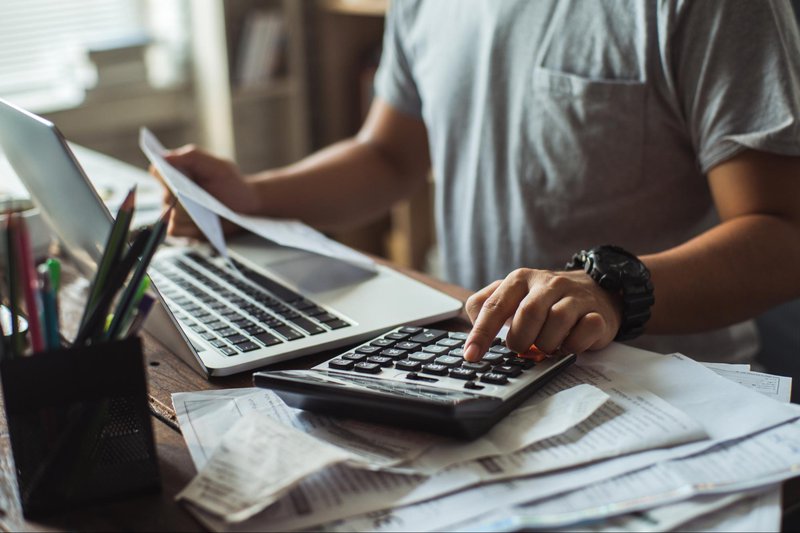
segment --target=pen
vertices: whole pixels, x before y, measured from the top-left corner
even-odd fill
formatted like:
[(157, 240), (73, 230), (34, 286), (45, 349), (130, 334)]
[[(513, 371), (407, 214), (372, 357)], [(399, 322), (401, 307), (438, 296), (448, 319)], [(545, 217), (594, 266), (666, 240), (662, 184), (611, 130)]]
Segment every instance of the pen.
[(39, 307), (37, 301), (38, 282), (31, 252), (30, 240), (24, 220), (19, 218), (17, 232), (17, 244), (19, 271), (22, 282), (22, 290), (26, 305), (32, 349), (36, 353), (44, 350), (44, 341), (39, 316)]
[(98, 333), (103, 333), (107, 314), (114, 296), (122, 285), (135, 265), (138, 258), (143, 252), (152, 232), (150, 228), (146, 228), (139, 233), (119, 264), (114, 270), (111, 277), (107, 283), (105, 289), (98, 300), (92, 308), (85, 311), (86, 320), (80, 328), (73, 344), (82, 345), (88, 338), (94, 338)]
[(52, 258), (48, 258), (45, 264), (46, 264), (55, 296), (56, 304), (56, 308), (58, 311), (59, 296), (61, 280), (61, 263), (56, 259)]
[(98, 266), (80, 324), (82, 328), (88, 319), (90, 311), (94, 308), (105, 289), (109, 278), (123, 253), (133, 213), (136, 191), (135, 185), (128, 193), (121, 205), (107, 240), (102, 258)]
[(46, 347), (49, 351), (59, 348), (60, 344), (58, 320), (56, 305), (56, 299), (49, 268), (44, 264), (38, 268), (40, 286), (40, 294), (42, 305), (42, 322), (44, 326), (44, 335)]
[(134, 313), (139, 307), (139, 305), (143, 297), (150, 286), (150, 280), (148, 277), (144, 277), (139, 285), (129, 308), (126, 312), (126, 316), (122, 317), (120, 326), (118, 330), (121, 336), (124, 336), (124, 332), (129, 330)]
[(138, 333), (152, 308), (155, 300), (152, 296), (145, 294), (140, 302), (134, 318), (130, 325), (126, 334), (128, 337), (136, 335)]
[(114, 318), (105, 338), (114, 339), (121, 333), (124, 318), (129, 313), (134, 297), (139, 286), (146, 274), (146, 271), (152, 258), (166, 235), (167, 222), (174, 206), (170, 206), (164, 212), (158, 220), (153, 226), (143, 253), (141, 258), (130, 280), (121, 297), (114, 314)]

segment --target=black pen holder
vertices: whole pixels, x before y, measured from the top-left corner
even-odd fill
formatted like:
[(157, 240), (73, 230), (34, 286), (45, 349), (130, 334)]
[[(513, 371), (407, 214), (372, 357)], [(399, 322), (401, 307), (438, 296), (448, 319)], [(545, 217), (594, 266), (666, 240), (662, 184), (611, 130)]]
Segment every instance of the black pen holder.
[(58, 350), (2, 361), (0, 368), (6, 415), (23, 514), (28, 517), (45, 515), (87, 504), (160, 489), (158, 465), (149, 410), (141, 343), (138, 337), (86, 347)]

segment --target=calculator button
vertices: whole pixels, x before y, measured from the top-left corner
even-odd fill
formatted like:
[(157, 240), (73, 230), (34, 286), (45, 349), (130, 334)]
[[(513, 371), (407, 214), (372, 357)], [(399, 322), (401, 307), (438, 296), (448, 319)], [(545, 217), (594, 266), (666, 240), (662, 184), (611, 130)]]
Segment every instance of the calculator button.
[(486, 372), (491, 368), (491, 364), (481, 361), (477, 362), (466, 362), (462, 363), (461, 368), (472, 370), (479, 372)]
[(526, 352), (518, 354), (520, 358), (530, 359), (537, 363), (543, 361), (547, 359), (547, 355), (539, 350), (532, 346), (530, 350)]
[(439, 380), (435, 378), (425, 377), (413, 372), (410, 372), (406, 377), (406, 379), (418, 381), (422, 381), (432, 383), (438, 382)]
[(381, 349), (380, 347), (376, 346), (362, 346), (355, 349), (356, 353), (371, 355), (378, 353)]
[(411, 334), (415, 334), (421, 332), (423, 328), (419, 327), (412, 327), (408, 326), (410, 327), (401, 327), (399, 331), (403, 333)]
[(463, 344), (463, 341), (455, 339), (445, 338), (436, 342), (437, 345), (445, 346), (449, 348), (454, 348), (459, 346)]
[(395, 343), (395, 341), (390, 339), (380, 338), (382, 339), (377, 339), (371, 342), (370, 345), (385, 348), (391, 346)]
[(431, 343), (439, 340), (447, 335), (447, 332), (439, 330), (432, 329), (426, 330), (411, 338), (411, 342), (426, 343)]
[(328, 367), (338, 370), (352, 370), (356, 363), (352, 360), (340, 359), (334, 359), (328, 362)]
[(422, 350), (425, 352), (431, 353), (439, 355), (445, 353), (449, 351), (447, 347), (443, 346), (435, 345), (429, 345), (427, 346), (423, 346)]
[(450, 370), (449, 376), (456, 379), (471, 380), (476, 377), (476, 371), (462, 368), (454, 368)]
[(498, 365), (493, 368), (494, 373), (502, 374), (506, 375), (510, 377), (515, 377), (519, 376), (522, 372), (522, 368), (520, 366), (512, 365)]
[(409, 355), (409, 359), (412, 360), (423, 363), (429, 363), (433, 361), (436, 357), (436, 355), (422, 352), (416, 352)]
[(381, 366), (377, 364), (373, 363), (365, 362), (359, 362), (352, 368), (357, 372), (372, 374), (379, 374), (381, 371)]
[(536, 363), (532, 359), (518, 358), (515, 358), (506, 360), (506, 364), (511, 365), (519, 366), (524, 369), (528, 369), (534, 367)]
[(448, 367), (444, 365), (434, 363), (430, 363), (423, 366), (422, 373), (443, 376), (447, 375), (448, 371)]
[(468, 338), (468, 333), (460, 332), (448, 332), (448, 337), (452, 339), (456, 339), (464, 341)]
[(457, 348), (452, 350), (447, 354), (456, 357), (462, 357), (463, 359), (464, 349), (462, 348)]
[[(392, 367), (393, 359), (389, 357), (377, 356), (370, 356), (367, 358), (367, 362), (377, 364), (383, 367)], [(513, 368), (518, 368), (517, 366)]]
[(401, 341), (407, 339), (409, 336), (409, 334), (399, 333), (394, 333), (386, 334), (384, 338), (389, 339)]
[(489, 372), (482, 375), (481, 381), (487, 383), (500, 385), (504, 385), (508, 383), (508, 379), (506, 375), (496, 373), (492, 372)]
[(395, 363), (395, 368), (399, 370), (414, 372), (416, 372), (420, 370), (422, 366), (422, 363), (414, 361), (407, 360), (403, 360)]
[(495, 353), (504, 356), (516, 355), (516, 353), (504, 346), (492, 346), (489, 350), (490, 353)]
[(420, 345), (419, 343), (410, 342), (408, 341), (404, 341), (406, 342), (401, 342), (394, 346), (396, 348), (409, 351), (418, 349)]
[(486, 353), (481, 360), (487, 362), (491, 364), (495, 364), (502, 363), (505, 359), (503, 355), (494, 353)]
[(450, 356), (441, 356), (435, 359), (435, 363), (446, 366), (451, 368), (458, 366), (463, 362), (463, 358), (454, 357)]
[(481, 390), (485, 388), (485, 387), (478, 384), (472, 381), (469, 381), (464, 384), (464, 388), (466, 389), (477, 390)]
[(365, 354), (359, 354), (351, 352), (342, 355), (342, 358), (356, 362), (358, 362), (365, 361), (368, 356)]
[(500, 345), (504, 346), (505, 345), (505, 341), (499, 337), (497, 337), (493, 340), (492, 345), (495, 346)]
[(407, 351), (395, 348), (389, 348), (381, 351), (380, 354), (381, 356), (390, 358), (396, 360), (405, 359), (407, 355)]

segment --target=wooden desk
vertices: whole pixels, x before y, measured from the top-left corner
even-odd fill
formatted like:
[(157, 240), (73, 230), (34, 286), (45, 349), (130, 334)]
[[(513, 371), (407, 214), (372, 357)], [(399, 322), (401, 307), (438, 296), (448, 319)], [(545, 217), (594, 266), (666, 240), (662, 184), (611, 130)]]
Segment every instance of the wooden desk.
[[(151, 407), (154, 414), (153, 426), (162, 479), (162, 490), (160, 494), (136, 497), (113, 503), (93, 506), (38, 521), (27, 521), (22, 515), (17, 495), (16, 481), (10, 456), (10, 444), (4, 418), (0, 446), (0, 508), (6, 513), (0, 517), (0, 531), (65, 530), (204, 531), (203, 527), (186, 511), (174, 501), (174, 497), (195, 475), (196, 471), (178, 427), (170, 395), (175, 392), (231, 388), (252, 386), (250, 371), (234, 376), (208, 380), (164, 348), (157, 340), (145, 334), (143, 338)], [(84, 282), (65, 264), (64, 269), (65, 286), (62, 295), (62, 320), (79, 320), (80, 301), (69, 297), (78, 292), (75, 288)], [(463, 301), (470, 295), (469, 291), (411, 271), (406, 273)], [(337, 349), (269, 367), (272, 369), (310, 367), (342, 350)], [(438, 324), (444, 327), (466, 329), (467, 324), (465, 316)]]
[[(162, 479), (162, 491), (158, 494), (136, 497), (112, 503), (93, 506), (54, 516), (45, 520), (27, 521), (21, 514), (11, 460), (8, 433), (4, 428), (0, 439), (0, 507), (4, 512), (0, 518), (0, 531), (119, 530), (150, 531), (204, 531), (203, 527), (173, 499), (197, 473), (176, 422), (171, 400), (172, 392), (231, 388), (251, 386), (250, 372), (235, 376), (207, 380), (168, 351), (152, 337), (145, 335), (144, 341), (151, 407), (154, 412), (153, 426)], [(796, 478), (784, 485), (784, 516), (783, 531), (795, 531), (800, 523), (800, 479)], [(463, 301), (470, 295), (469, 291), (411, 271), (404, 272)], [(277, 365), (269, 368), (309, 367), (329, 357), (332, 352), (325, 352)], [(461, 317), (438, 323), (441, 327), (466, 330), (468, 323), (462, 311)], [(62, 301), (63, 315), (70, 316), (80, 308), (76, 302)], [(70, 271), (65, 268), (65, 281), (69, 282)]]

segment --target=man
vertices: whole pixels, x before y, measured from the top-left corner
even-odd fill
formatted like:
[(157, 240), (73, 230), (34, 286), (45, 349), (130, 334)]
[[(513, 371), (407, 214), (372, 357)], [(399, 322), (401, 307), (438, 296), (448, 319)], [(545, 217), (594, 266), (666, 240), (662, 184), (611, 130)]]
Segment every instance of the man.
[[(174, 152), (169, 159), (229, 206), (244, 213), (297, 218), (323, 229), (359, 223), (379, 215), (423, 183), (431, 166), (435, 177), (437, 234), (448, 280), (478, 290), (466, 305), (474, 327), (464, 347), (467, 360), (480, 358), (503, 323), (511, 324), (506, 343), (519, 352), (534, 344), (544, 352), (597, 350), (615, 339), (630, 340), (646, 330), (634, 343), (663, 352), (680, 351), (704, 360), (742, 361), (752, 357), (758, 347), (753, 324), (745, 321), (767, 308), (800, 295), (800, 41), (789, 4), (782, 0), (706, 2), (672, 0), (544, 1), (480, 0), (392, 1), (387, 21), (382, 61), (376, 79), (376, 98), (360, 133), (290, 166), (243, 177), (234, 165), (189, 146)], [(180, 215), (172, 224), (173, 233), (191, 233), (192, 229)], [(576, 256), (569, 271), (563, 266), (576, 253), (607, 242), (614, 245)]]

